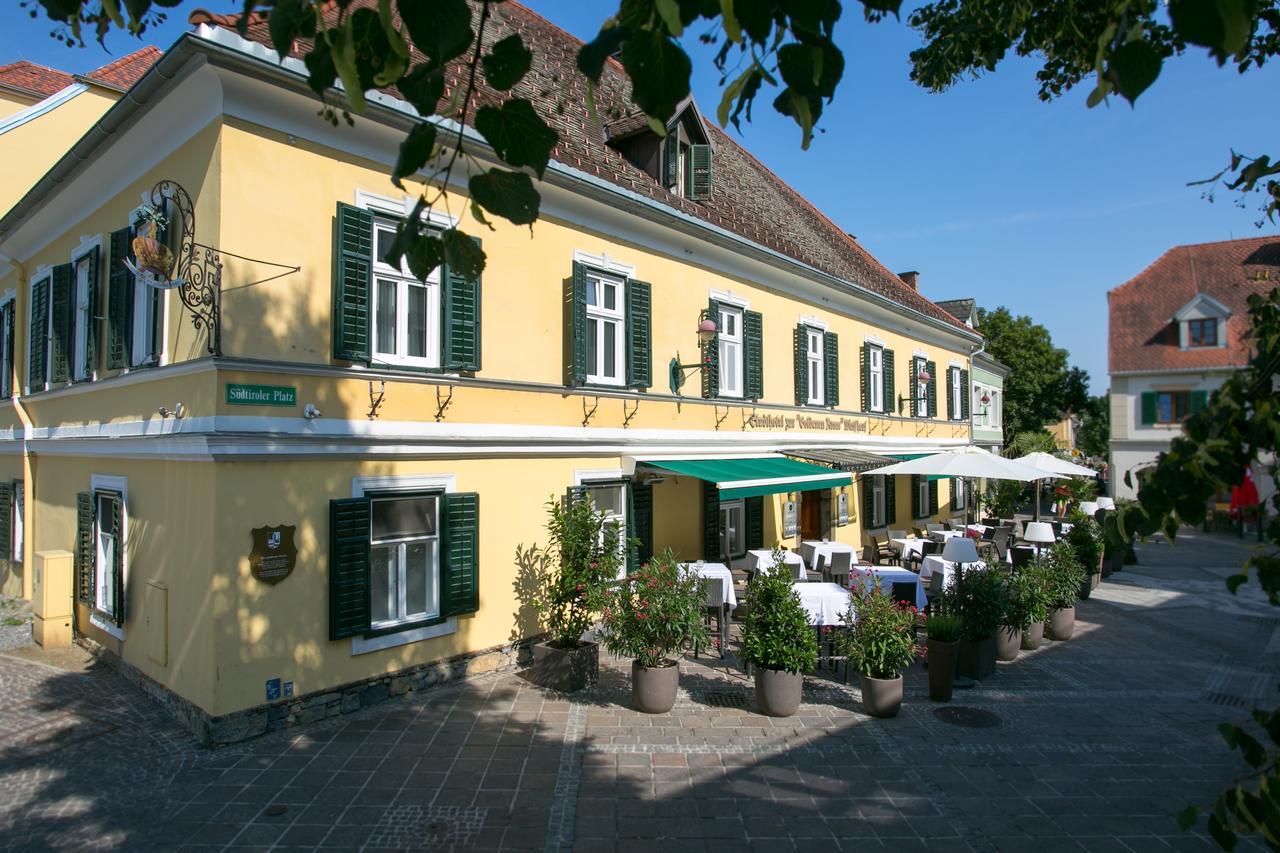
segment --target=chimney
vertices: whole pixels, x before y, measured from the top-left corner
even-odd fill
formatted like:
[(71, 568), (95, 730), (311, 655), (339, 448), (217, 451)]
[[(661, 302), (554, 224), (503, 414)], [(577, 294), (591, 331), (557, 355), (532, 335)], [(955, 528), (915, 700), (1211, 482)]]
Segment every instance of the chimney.
[(919, 292), (919, 273), (916, 271), (901, 272), (897, 275), (903, 282), (913, 290)]

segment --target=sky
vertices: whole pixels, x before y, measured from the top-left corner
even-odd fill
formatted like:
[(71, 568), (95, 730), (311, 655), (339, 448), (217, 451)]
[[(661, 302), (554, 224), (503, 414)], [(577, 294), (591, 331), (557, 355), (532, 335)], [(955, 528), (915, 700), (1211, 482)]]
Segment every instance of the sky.
[[(809, 150), (803, 151), (795, 124), (773, 113), (767, 90), (759, 97), (752, 122), (731, 133), (738, 141), (894, 271), (918, 270), (923, 294), (934, 300), (974, 297), (982, 308), (1006, 307), (1046, 325), (1055, 344), (1068, 350), (1071, 363), (1089, 371), (1094, 394), (1108, 389), (1106, 291), (1130, 279), (1172, 246), (1280, 233), (1276, 224), (1256, 228), (1258, 199), (1241, 208), (1232, 194), (1221, 192), (1212, 204), (1186, 183), (1211, 176), (1225, 165), (1231, 151), (1280, 154), (1280, 110), (1276, 110), (1280, 62), (1239, 76), (1233, 68), (1219, 68), (1199, 51), (1166, 63), (1160, 77), (1132, 108), (1122, 101), (1086, 109), (1087, 84), (1051, 104), (1038, 100), (1034, 60), (1008, 60), (994, 73), (933, 95), (910, 83), (908, 55), (921, 41), (904, 22), (865, 23), (857, 3), (848, 2), (837, 32), (846, 62), (845, 75)], [(0, 64), (23, 58), (80, 74), (137, 49), (136, 39), (113, 32), (106, 47), (67, 48), (49, 38), (50, 25), (15, 9), (0, 31)], [(591, 39), (610, 5), (567, 0), (530, 0), (531, 7), (576, 36)], [(694, 96), (704, 113), (713, 120), (721, 89), (709, 49), (696, 43), (696, 26), (685, 41), (694, 61)], [(236, 11), (222, 0), (184, 4), (144, 41), (166, 48), (182, 33), (186, 14), (199, 5), (216, 12)]]

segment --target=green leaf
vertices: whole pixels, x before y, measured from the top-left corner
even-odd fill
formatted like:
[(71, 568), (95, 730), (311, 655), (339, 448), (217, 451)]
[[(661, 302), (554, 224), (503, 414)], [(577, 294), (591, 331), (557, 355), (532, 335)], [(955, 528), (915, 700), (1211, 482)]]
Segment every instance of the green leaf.
[(391, 176), (392, 184), (403, 189), (402, 179), (415, 174), (428, 162), (435, 147), (437, 129), (434, 124), (427, 122), (420, 122), (411, 129), (400, 145), (398, 159)]
[(415, 65), (410, 72), (399, 80), (398, 88), (402, 96), (424, 117), (436, 114), (440, 99), (443, 95), (445, 86), (444, 67), (427, 63)]
[(1156, 49), (1145, 41), (1130, 41), (1120, 46), (1112, 55), (1110, 65), (1112, 80), (1119, 91), (1131, 103), (1156, 80), (1161, 70), (1162, 60)]
[(474, 33), (471, 27), (471, 11), (466, 0), (398, 0), (397, 9), (414, 45), (426, 56), (437, 64), (442, 64), (466, 52), (474, 40)]
[(474, 279), (483, 272), (486, 262), (485, 254), (477, 242), (468, 235), (454, 228), (450, 228), (443, 231), (441, 235), (443, 242), (445, 259), (451, 270), (468, 279)]
[(647, 115), (665, 122), (671, 118), (678, 103), (688, 95), (692, 68), (690, 59), (681, 47), (663, 34), (649, 31), (637, 31), (628, 38), (622, 47), (622, 63), (633, 83), (633, 100)]
[(391, 0), (378, 0), (378, 14), (383, 30), (387, 51), (382, 60), (382, 69), (375, 78), (375, 85), (379, 87), (388, 86), (399, 80), (409, 66), (410, 52), (407, 43), (395, 22), (391, 6)]
[(318, 96), (323, 98), (329, 89), (333, 87), (338, 74), (327, 42), (323, 39), (317, 39), (313, 47), (304, 57), (304, 63), (308, 70), (308, 86)]
[(426, 233), (407, 236), (408, 247), (405, 253), (411, 271), (415, 277), (424, 280), (443, 263), (445, 255), (443, 240), (434, 234)]
[(340, 27), (327, 30), (325, 35), (329, 44), (331, 60), (336, 71), (343, 84), (345, 96), (353, 112), (362, 112), (365, 107), (363, 89), (358, 73), (355, 47), (351, 27), (352, 19), (348, 18)]
[(720, 5), (722, 22), (727, 40), (733, 44), (742, 44), (742, 31), (734, 12), (734, 0), (719, 0)]
[(1178, 826), (1181, 831), (1185, 831), (1191, 828), (1195, 823), (1197, 819), (1199, 811), (1198, 806), (1190, 805), (1176, 813), (1176, 818)]
[(499, 107), (487, 105), (478, 110), (475, 117), (475, 127), (493, 147), (498, 156), (507, 164), (514, 167), (532, 167), (541, 179), (553, 148), (559, 140), (558, 134), (547, 125), (535, 111), (530, 101), (522, 98), (507, 101)]
[(302, 0), (277, 0), (270, 12), (268, 20), (268, 31), (274, 48), (282, 60), (289, 55), (292, 46), (301, 29), (304, 15), (313, 8)]
[(680, 15), (679, 5), (676, 0), (654, 0), (654, 4), (659, 15), (671, 35), (678, 38), (683, 34), (683, 26)]
[(490, 52), (483, 56), (481, 60), (487, 81), (492, 88), (499, 91), (506, 91), (518, 83), (530, 69), (533, 55), (524, 45), (518, 33), (514, 33), (494, 44)]
[(1225, 33), (1222, 17), (1214, 3), (1203, 0), (1170, 0), (1168, 10), (1175, 31), (1180, 37), (1193, 44), (1211, 48), (1222, 49)]
[(729, 120), (729, 112), (734, 102), (742, 92), (748, 80), (755, 72), (755, 66), (753, 65), (741, 73), (725, 90), (717, 109), (717, 120), (721, 127), (726, 127)]
[(474, 201), (489, 212), (501, 216), (518, 225), (532, 224), (537, 219), (540, 202), (540, 198), (528, 174), (498, 169), (491, 169), (482, 174), (473, 176), (469, 180), (469, 188)]
[(614, 26), (602, 29), (592, 41), (585, 44), (579, 51), (577, 59), (578, 68), (591, 82), (598, 82), (605, 63), (612, 55), (618, 51), (631, 32), (630, 28)]

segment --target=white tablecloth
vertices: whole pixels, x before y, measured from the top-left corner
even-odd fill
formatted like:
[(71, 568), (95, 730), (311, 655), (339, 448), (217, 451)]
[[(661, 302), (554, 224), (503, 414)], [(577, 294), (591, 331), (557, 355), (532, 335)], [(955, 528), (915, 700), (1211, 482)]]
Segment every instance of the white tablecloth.
[(930, 538), (939, 542), (944, 543), (951, 538), (963, 535), (963, 531), (952, 530), (929, 531)]
[[(950, 587), (954, 581), (956, 564), (950, 561), (944, 560), (940, 555), (931, 555), (924, 558), (921, 564), (921, 569), (919, 577), (923, 584), (930, 584), (934, 573), (942, 573), (944, 589)], [(964, 564), (966, 571), (986, 569), (986, 563), (981, 561)]]
[(918, 555), (922, 552), (922, 547), (924, 542), (930, 540), (914, 538), (908, 538), (904, 539), (894, 539), (890, 540), (890, 544), (893, 549), (898, 551), (903, 561), (913, 554)]
[(878, 583), (881, 590), (885, 595), (892, 596), (894, 583), (912, 583), (915, 587), (915, 604), (918, 609), (923, 609), (927, 604), (927, 599), (921, 577), (910, 570), (896, 567), (855, 566), (851, 574), (851, 583), (861, 581), (868, 589), (873, 576)]
[(972, 524), (967, 526), (967, 530), (975, 532), (984, 537), (991, 536), (994, 532), (994, 528), (985, 525), (977, 524)]
[(832, 562), (832, 554), (839, 552), (847, 552), (853, 555), (852, 562), (857, 563), (857, 550), (855, 546), (845, 543), (830, 541), (808, 540), (802, 543), (814, 549), (814, 565), (809, 567), (816, 570), (819, 556), (823, 558), (823, 563), (829, 566)]
[(830, 626), (844, 624), (839, 616), (848, 610), (851, 597), (850, 591), (834, 583), (802, 583), (792, 586), (799, 596), (802, 605), (808, 614), (810, 626)]
[[(753, 559), (752, 567), (754, 571), (760, 571), (772, 567), (773, 563), (772, 551), (765, 549), (754, 549), (747, 552), (748, 556)], [(784, 563), (791, 566), (794, 580), (806, 580), (803, 558), (797, 553), (792, 551), (783, 551)]]
[(731, 610), (737, 606), (732, 573), (728, 567), (720, 563), (684, 563), (680, 566), (702, 577), (710, 579), (717, 578), (722, 581), (719, 585), (722, 598), (718, 601), (711, 598), (714, 594), (713, 589), (708, 589), (708, 606), (715, 607), (727, 604)]

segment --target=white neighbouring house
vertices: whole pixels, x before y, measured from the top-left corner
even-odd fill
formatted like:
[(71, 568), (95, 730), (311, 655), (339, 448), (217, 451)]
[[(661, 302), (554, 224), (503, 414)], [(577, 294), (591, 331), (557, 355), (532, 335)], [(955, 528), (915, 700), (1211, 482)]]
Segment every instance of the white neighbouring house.
[[(1236, 370), (1246, 366), (1253, 352), (1248, 339), (1247, 297), (1280, 287), (1280, 235), (1182, 246), (1168, 250), (1138, 275), (1108, 293), (1109, 312), (1110, 438), (1111, 489), (1116, 498), (1136, 497), (1136, 474), (1131, 485), (1125, 483), (1125, 475), (1152, 464), (1160, 452), (1167, 450), (1184, 417), (1206, 405), (1211, 393)], [(1264, 501), (1276, 489), (1255, 466), (1255, 480)]]

